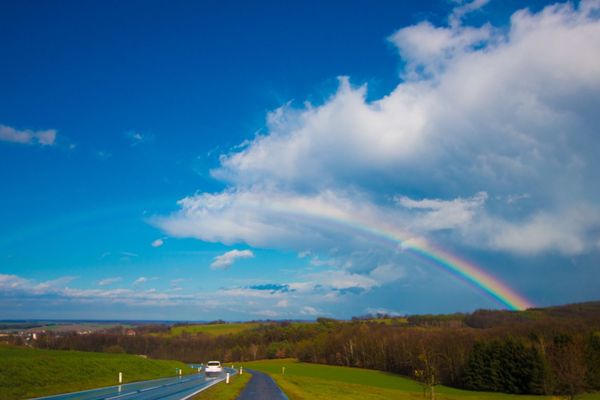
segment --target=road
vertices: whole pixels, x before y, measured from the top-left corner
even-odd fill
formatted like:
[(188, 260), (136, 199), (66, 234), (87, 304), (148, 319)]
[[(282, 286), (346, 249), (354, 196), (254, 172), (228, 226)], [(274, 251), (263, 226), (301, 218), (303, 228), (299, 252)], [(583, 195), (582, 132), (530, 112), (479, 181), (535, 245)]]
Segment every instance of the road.
[(273, 400), (287, 400), (287, 397), (276, 384), (271, 377), (261, 372), (253, 370), (248, 370), (252, 375), (252, 377), (240, 395), (236, 400), (262, 400), (266, 399)]
[[(35, 400), (136, 400), (181, 400), (186, 399), (192, 395), (225, 379), (225, 375), (218, 378), (206, 378), (203, 373), (180, 377), (168, 378), (127, 384), (84, 391), (38, 398)], [(234, 369), (228, 368), (223, 369), (233, 375), (237, 372)]]

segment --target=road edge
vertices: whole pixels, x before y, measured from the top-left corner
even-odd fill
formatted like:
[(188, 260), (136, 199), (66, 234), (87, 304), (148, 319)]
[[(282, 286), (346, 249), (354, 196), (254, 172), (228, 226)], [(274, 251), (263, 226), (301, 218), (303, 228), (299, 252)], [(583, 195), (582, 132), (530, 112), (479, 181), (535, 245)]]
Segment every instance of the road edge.
[[(210, 388), (215, 385), (224, 381), (225, 381), (225, 377), (221, 379), (215, 380), (215, 381), (208, 385), (203, 387), (197, 391), (188, 395), (187, 396), (180, 399), (181, 400), (187, 400), (207, 389)], [(230, 375), (233, 376), (237, 375), (237, 370), (233, 369), (234, 373)]]

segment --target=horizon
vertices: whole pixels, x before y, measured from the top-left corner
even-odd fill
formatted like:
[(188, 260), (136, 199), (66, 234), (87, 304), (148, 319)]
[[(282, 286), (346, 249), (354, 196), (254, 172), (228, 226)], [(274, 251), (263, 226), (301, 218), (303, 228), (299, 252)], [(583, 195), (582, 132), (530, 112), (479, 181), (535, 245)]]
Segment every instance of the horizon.
[(249, 4), (239, 1), (174, 4), (158, 0), (141, 3), (100, 2), (53, 4), (41, 2), (0, 4), (0, 52), (6, 57), (0, 68), (0, 163), (3, 188), (0, 212), (0, 321), (224, 321), (344, 319), (369, 314), (409, 315), (463, 313), (484, 309), (522, 309), (595, 301), (600, 283), (600, 116), (600, 6), (598, 2), (428, 0), (424, 2), (294, 2), (284, 5), (263, 1)]
[(405, 314), (401, 315), (375, 314), (356, 315), (346, 319), (342, 319), (316, 316), (312, 318), (276, 319), (278, 318), (270, 319), (225, 320), (227, 319), (207, 320), (194, 320), (188, 319), (174, 320), (158, 319), (154, 320), (118, 319), (53, 319), (45, 318), (17, 319), (0, 319), (0, 323), (39, 322), (63, 322), (68, 323), (72, 322), (91, 323), (117, 323), (121, 322), (140, 323), (158, 323), (167, 324), (174, 323), (197, 324), (204, 324), (223, 323), (227, 324), (234, 323), (249, 323), (254, 322), (267, 323), (272, 322), (276, 323), (281, 322), (315, 322), (321, 318), (330, 319), (340, 321), (350, 321), (356, 318), (377, 319), (382, 317), (389, 318), (402, 318), (414, 316), (424, 316), (429, 315), (434, 316), (464, 314), (471, 314), (480, 311), (502, 311), (514, 313), (515, 312), (553, 308), (574, 306), (583, 304), (596, 303), (600, 302), (600, 300), (585, 301), (587, 302), (575, 303), (557, 304), (540, 307), (534, 307), (523, 310), (499, 309), (477, 309), (470, 312), (452, 312), (436, 314)]

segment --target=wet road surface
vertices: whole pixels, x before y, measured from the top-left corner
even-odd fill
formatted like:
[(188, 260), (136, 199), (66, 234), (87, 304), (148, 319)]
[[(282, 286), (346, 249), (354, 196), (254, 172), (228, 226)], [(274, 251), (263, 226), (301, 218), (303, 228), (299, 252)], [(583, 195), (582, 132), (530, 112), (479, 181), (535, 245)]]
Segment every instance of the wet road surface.
[[(198, 374), (133, 383), (84, 391), (51, 396), (36, 399), (38, 400), (149, 400), (182, 400), (225, 379), (225, 373), (222, 377), (214, 378), (206, 378), (202, 372)], [(228, 368), (224, 371), (233, 374), (237, 371)]]

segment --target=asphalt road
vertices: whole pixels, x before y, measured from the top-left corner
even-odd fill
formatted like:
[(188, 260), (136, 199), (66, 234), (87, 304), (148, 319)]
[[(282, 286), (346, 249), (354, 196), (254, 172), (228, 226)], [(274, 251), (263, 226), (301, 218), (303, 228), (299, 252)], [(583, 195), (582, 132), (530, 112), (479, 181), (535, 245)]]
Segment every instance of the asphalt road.
[(252, 377), (240, 395), (236, 400), (263, 400), (267, 399), (272, 400), (288, 400), (287, 397), (276, 384), (273, 379), (264, 373), (253, 370), (248, 370), (252, 375)]
[[(225, 373), (222, 377), (216, 378), (206, 378), (203, 373), (193, 375), (140, 382), (71, 393), (40, 398), (38, 400), (135, 400), (182, 400), (203, 389), (211, 386), (225, 379)], [(224, 368), (225, 372), (229, 372), (233, 375), (236, 371), (229, 368)]]

